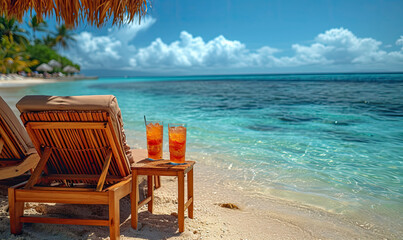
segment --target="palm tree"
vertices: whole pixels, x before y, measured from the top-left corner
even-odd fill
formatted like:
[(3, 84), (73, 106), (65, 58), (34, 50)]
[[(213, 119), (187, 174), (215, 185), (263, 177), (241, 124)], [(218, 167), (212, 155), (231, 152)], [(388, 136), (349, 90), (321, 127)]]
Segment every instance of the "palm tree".
[(52, 37), (52, 36), (48, 34), (47, 36), (46, 34), (45, 38), (44, 36), (40, 42), (41, 43), (44, 45), (45, 45), (51, 48), (54, 48), (56, 44), (56, 39)]
[(31, 72), (30, 67), (38, 64), (40, 62), (37, 60), (30, 60), (30, 56), (25, 52), (25, 46), (21, 44), (14, 43), (12, 36), (10, 38), (7, 36), (3, 36), (1, 40), (0, 55), (0, 72), (5, 73), (14, 73), (20, 71), (24, 71)]
[(56, 29), (55, 38), (56, 45), (60, 46), (65, 49), (67, 49), (72, 41), (75, 41), (74, 35), (75, 35), (72, 30), (66, 27), (65, 24), (61, 24), (63, 25), (57, 27)]
[(33, 39), (35, 43), (36, 37), (36, 32), (47, 32), (47, 23), (44, 21), (39, 22), (36, 15), (32, 17), (30, 22), (28, 22), (28, 26), (32, 29), (33, 33)]
[(15, 18), (8, 19), (5, 17), (1, 16), (0, 19), (0, 35), (2, 39), (4, 35), (5, 36), (6, 36), (13, 39), (15, 43), (20, 44), (24, 44), (25, 46), (28, 42), (28, 40), (25, 35), (26, 31), (24, 29), (20, 28)]

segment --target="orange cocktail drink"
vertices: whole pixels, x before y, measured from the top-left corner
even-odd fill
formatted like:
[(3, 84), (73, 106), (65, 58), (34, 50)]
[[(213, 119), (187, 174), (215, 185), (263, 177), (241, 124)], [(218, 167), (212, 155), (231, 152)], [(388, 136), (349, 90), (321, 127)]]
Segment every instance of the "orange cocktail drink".
[(185, 162), (186, 142), (186, 124), (168, 124), (169, 142), (170, 161), (174, 163), (183, 163)]
[(162, 159), (163, 149), (163, 122), (161, 121), (147, 121), (146, 124), (147, 145), (148, 153), (148, 158), (156, 160), (157, 159)]

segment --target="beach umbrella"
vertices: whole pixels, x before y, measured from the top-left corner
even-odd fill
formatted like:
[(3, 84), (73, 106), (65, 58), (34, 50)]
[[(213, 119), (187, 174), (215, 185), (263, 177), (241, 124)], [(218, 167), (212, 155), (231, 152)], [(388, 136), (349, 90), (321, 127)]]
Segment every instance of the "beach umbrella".
[(43, 63), (39, 65), (36, 69), (37, 71), (46, 72), (52, 71), (53, 69), (52, 67), (45, 63)]
[(136, 18), (138, 18), (140, 22), (141, 17), (145, 15), (147, 10), (147, 6), (150, 0), (104, 0), (100, 1), (92, 0), (71, 0), (65, 1), (43, 0), (0, 0), (0, 14), (11, 18), (15, 18), (22, 23), (24, 15), (28, 12), (32, 15), (33, 11), (37, 16), (39, 23), (45, 18), (49, 16), (54, 16), (59, 23), (63, 21), (67, 27), (74, 27), (84, 20), (86, 22), (91, 25), (99, 27), (108, 22), (112, 22), (112, 25), (132, 22)]
[(70, 73), (75, 73), (79, 72), (79, 70), (72, 66), (68, 65), (67, 66), (63, 68), (63, 72)]
[(54, 68), (61, 68), (62, 66), (62, 64), (57, 61), (53, 59), (49, 61), (48, 64), (50, 66)]

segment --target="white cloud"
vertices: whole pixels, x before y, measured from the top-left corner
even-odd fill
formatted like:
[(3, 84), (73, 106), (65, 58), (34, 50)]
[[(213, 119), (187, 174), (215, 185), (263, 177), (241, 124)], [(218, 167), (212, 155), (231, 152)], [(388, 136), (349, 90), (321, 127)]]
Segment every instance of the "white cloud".
[(141, 68), (154, 67), (157, 65), (164, 68), (175, 67), (205, 67), (209, 68), (224, 67), (240, 67), (247, 66), (242, 58), (250, 58), (249, 52), (244, 45), (238, 41), (231, 41), (222, 36), (219, 36), (212, 40), (206, 43), (201, 37), (194, 37), (186, 31), (180, 32), (180, 40), (175, 41), (168, 45), (158, 38), (147, 47), (138, 50), (137, 54), (130, 58), (130, 63), (133, 68)]
[(350, 31), (343, 28), (332, 29), (318, 35), (314, 40), (317, 42), (308, 47), (302, 46), (297, 44), (293, 46), (297, 53), (295, 57), (297, 58), (301, 55), (306, 57), (306, 61), (300, 63), (303, 64), (310, 61), (316, 60), (325, 64), (339, 64), (362, 63), (369, 63), (381, 61), (386, 53), (378, 48), (382, 43), (371, 38), (358, 38)]
[[(320, 66), (333, 65), (360, 65), (382, 63), (396, 63), (399, 59), (401, 52), (387, 52), (380, 50), (381, 42), (371, 38), (360, 38), (356, 36), (349, 30), (342, 28), (332, 29), (318, 35), (312, 44), (308, 46), (297, 44), (291, 45), (294, 52), (294, 56), (276, 57), (275, 55), (280, 50), (266, 46), (254, 51), (248, 50), (244, 44), (238, 41), (227, 40), (224, 36), (219, 36), (205, 43), (201, 37), (194, 37), (187, 32), (183, 31), (180, 35), (179, 41), (175, 41), (170, 44), (166, 44), (159, 38), (154, 41), (147, 47), (141, 49), (130, 59), (130, 63), (133, 68), (145, 68), (157, 66), (160, 68), (220, 68), (224, 67), (231, 68), (251, 68), (294, 67), (309, 65), (316, 65)], [(402, 37), (396, 44), (403, 44)]]
[(139, 32), (147, 29), (155, 23), (155, 19), (151, 18), (145, 18), (140, 25), (134, 22), (117, 29), (108, 29), (108, 34), (104, 36), (95, 36), (91, 33), (86, 31), (82, 32), (76, 36), (76, 45), (66, 53), (72, 60), (80, 64), (83, 69), (118, 69), (128, 67), (128, 58), (137, 51), (134, 45), (130, 44), (130, 41), (134, 39)]
[(206, 42), (199, 36), (194, 37), (185, 30), (180, 33), (179, 39), (170, 43), (166, 43), (160, 38), (155, 39), (148, 46), (138, 49), (130, 43), (140, 31), (147, 29), (155, 23), (155, 19), (149, 18), (141, 25), (131, 24), (117, 30), (110, 30), (106, 36), (95, 36), (87, 32), (80, 33), (77, 39), (77, 46), (76, 51), (70, 51), (70, 57), (82, 64), (82, 68), (92, 69), (137, 70), (154, 72), (158, 71), (163, 72), (185, 70), (189, 71), (196, 70), (225, 70), (229, 72), (233, 69), (254, 69), (260, 71), (269, 69), (294, 68), (301, 68), (305, 66), (336, 69), (338, 67), (341, 71), (345, 67), (372, 70), (374, 65), (385, 70), (396, 70), (403, 67), (403, 35), (396, 42), (396, 46), (401, 46), (401, 50), (388, 52), (380, 49), (383, 43), (372, 38), (359, 38), (346, 28), (334, 28), (317, 35), (311, 45), (293, 44), (290, 48), (295, 52), (290, 56), (276, 56), (282, 51), (268, 46), (264, 46), (256, 50), (249, 50), (244, 43), (236, 40), (229, 40), (221, 35)]
[(232, 41), (227, 39), (221, 35), (207, 42), (200, 37), (194, 37), (186, 31), (181, 31), (179, 40), (175, 41), (170, 44), (166, 44), (159, 38), (154, 41), (147, 47), (141, 49), (130, 59), (130, 63), (133, 68), (155, 68), (156, 65), (160, 68), (196, 68), (201, 69), (205, 68), (209, 69), (226, 68), (244, 68), (258, 66), (274, 66), (281, 63), (272, 55), (280, 50), (266, 46), (254, 51), (248, 50), (244, 44), (238, 41)]
[(403, 51), (403, 36), (399, 36), (401, 37), (396, 41), (396, 45), (399, 45), (397, 46), (401, 45), (401, 51)]

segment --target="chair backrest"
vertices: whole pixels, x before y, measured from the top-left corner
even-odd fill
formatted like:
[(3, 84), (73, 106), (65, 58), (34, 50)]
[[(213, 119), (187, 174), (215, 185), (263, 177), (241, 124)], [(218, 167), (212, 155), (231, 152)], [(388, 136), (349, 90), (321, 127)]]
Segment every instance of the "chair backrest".
[(21, 113), (21, 118), (37, 150), (41, 155), (44, 148), (51, 148), (52, 153), (46, 165), (48, 174), (70, 175), (76, 175), (69, 179), (75, 182), (92, 182), (97, 180), (88, 178), (88, 175), (97, 175), (101, 174), (108, 151), (112, 151), (112, 157), (108, 171), (109, 176), (127, 177), (131, 172), (130, 167), (130, 149), (126, 144), (120, 110), (117, 103), (116, 97), (109, 95), (103, 95), (99, 96), (70, 96), (66, 97), (50, 96), (26, 96), (17, 103), (17, 107)]
[(29, 149), (34, 147), (26, 131), (12, 110), (4, 100), (0, 96), (0, 162), (0, 166), (11, 164), (12, 165), (24, 159)]

